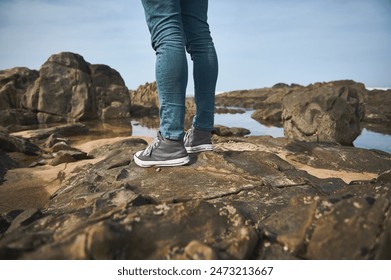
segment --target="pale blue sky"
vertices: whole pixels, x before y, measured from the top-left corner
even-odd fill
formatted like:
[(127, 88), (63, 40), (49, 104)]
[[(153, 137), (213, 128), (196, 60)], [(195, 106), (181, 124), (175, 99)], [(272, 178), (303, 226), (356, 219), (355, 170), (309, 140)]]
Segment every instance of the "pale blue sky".
[[(217, 91), (223, 91), (267, 87), (279, 82), (304, 84), (342, 79), (351, 79), (365, 83), (367, 87), (391, 87), (391, 0), (210, 0), (209, 20), (216, 47), (219, 55), (220, 69)], [(50, 55), (64, 51), (71, 51), (81, 54), (88, 62), (106, 64), (119, 71), (130, 89), (134, 89), (148, 81), (154, 81), (154, 54), (150, 46), (149, 37), (140, 0), (0, 0), (0, 70), (22, 65), (37, 70)], [(190, 82), (189, 93), (193, 90)]]

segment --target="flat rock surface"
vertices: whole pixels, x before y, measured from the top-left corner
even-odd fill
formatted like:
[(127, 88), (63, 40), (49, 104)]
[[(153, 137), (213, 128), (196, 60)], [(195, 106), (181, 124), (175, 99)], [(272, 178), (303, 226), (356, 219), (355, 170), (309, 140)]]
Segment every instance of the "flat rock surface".
[[(148, 139), (129, 137), (92, 141), (76, 146), (90, 158), (75, 162), (8, 170), (0, 187), (0, 259), (33, 259), (373, 259), (390, 258), (391, 154), (330, 144), (297, 142), (283, 138), (261, 137), (213, 137), (215, 151), (191, 155), (189, 165), (172, 168), (138, 168), (131, 158), (135, 152), (146, 147)], [(27, 200), (27, 194), (35, 185), (37, 193), (46, 194), (34, 203), (9, 204), (4, 207), (12, 189), (17, 186), (21, 189), (19, 200)]]

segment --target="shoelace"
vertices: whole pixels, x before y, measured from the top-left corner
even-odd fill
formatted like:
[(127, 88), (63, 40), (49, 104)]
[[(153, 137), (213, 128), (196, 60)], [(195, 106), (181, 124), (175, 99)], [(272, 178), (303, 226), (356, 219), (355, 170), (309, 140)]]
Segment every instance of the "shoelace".
[(158, 147), (160, 143), (160, 140), (157, 136), (147, 147), (144, 151), (143, 154), (143, 156), (150, 156), (150, 155), (154, 149), (155, 150)]
[(190, 136), (192, 133), (192, 128), (188, 130), (185, 134), (184, 138), (184, 142), (186, 143), (190, 137)]

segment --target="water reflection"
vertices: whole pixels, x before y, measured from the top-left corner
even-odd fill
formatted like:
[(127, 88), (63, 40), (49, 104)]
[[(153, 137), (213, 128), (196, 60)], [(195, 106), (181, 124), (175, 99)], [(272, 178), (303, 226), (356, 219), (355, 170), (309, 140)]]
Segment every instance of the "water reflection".
[[(88, 122), (86, 123), (90, 129), (90, 134), (79, 137), (72, 139), (77, 142), (84, 142), (104, 138), (130, 136), (140, 136), (155, 137), (159, 126), (159, 120), (158, 116), (149, 116), (147, 117), (135, 118), (120, 120), (114, 120), (106, 122), (96, 121)], [(231, 127), (242, 127), (250, 130), (252, 136), (268, 135), (274, 137), (283, 137), (284, 133), (283, 128), (263, 125), (251, 118), (252, 111), (247, 111), (242, 114), (215, 114), (215, 124)], [(354, 146), (357, 147), (369, 149), (377, 149), (391, 153), (391, 135), (387, 135), (363, 129), (362, 134), (354, 141)], [(186, 127), (190, 127), (190, 121), (188, 118), (185, 123)]]

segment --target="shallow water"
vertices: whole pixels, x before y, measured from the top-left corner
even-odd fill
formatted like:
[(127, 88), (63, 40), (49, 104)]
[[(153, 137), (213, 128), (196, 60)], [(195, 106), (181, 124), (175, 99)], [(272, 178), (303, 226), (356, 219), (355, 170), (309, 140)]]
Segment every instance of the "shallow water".
[[(268, 135), (274, 137), (283, 137), (284, 133), (283, 128), (275, 127), (270, 127), (263, 125), (251, 118), (252, 110), (251, 110), (241, 114), (215, 114), (215, 125), (222, 125), (230, 127), (242, 127), (251, 130), (251, 136)], [(363, 129), (361, 134), (354, 142), (354, 146), (356, 147), (368, 149), (375, 149), (385, 151), (391, 154), (391, 135), (387, 135)], [(152, 137), (156, 136), (157, 128), (150, 128), (140, 125), (133, 125), (132, 135), (137, 136), (147, 136)]]

